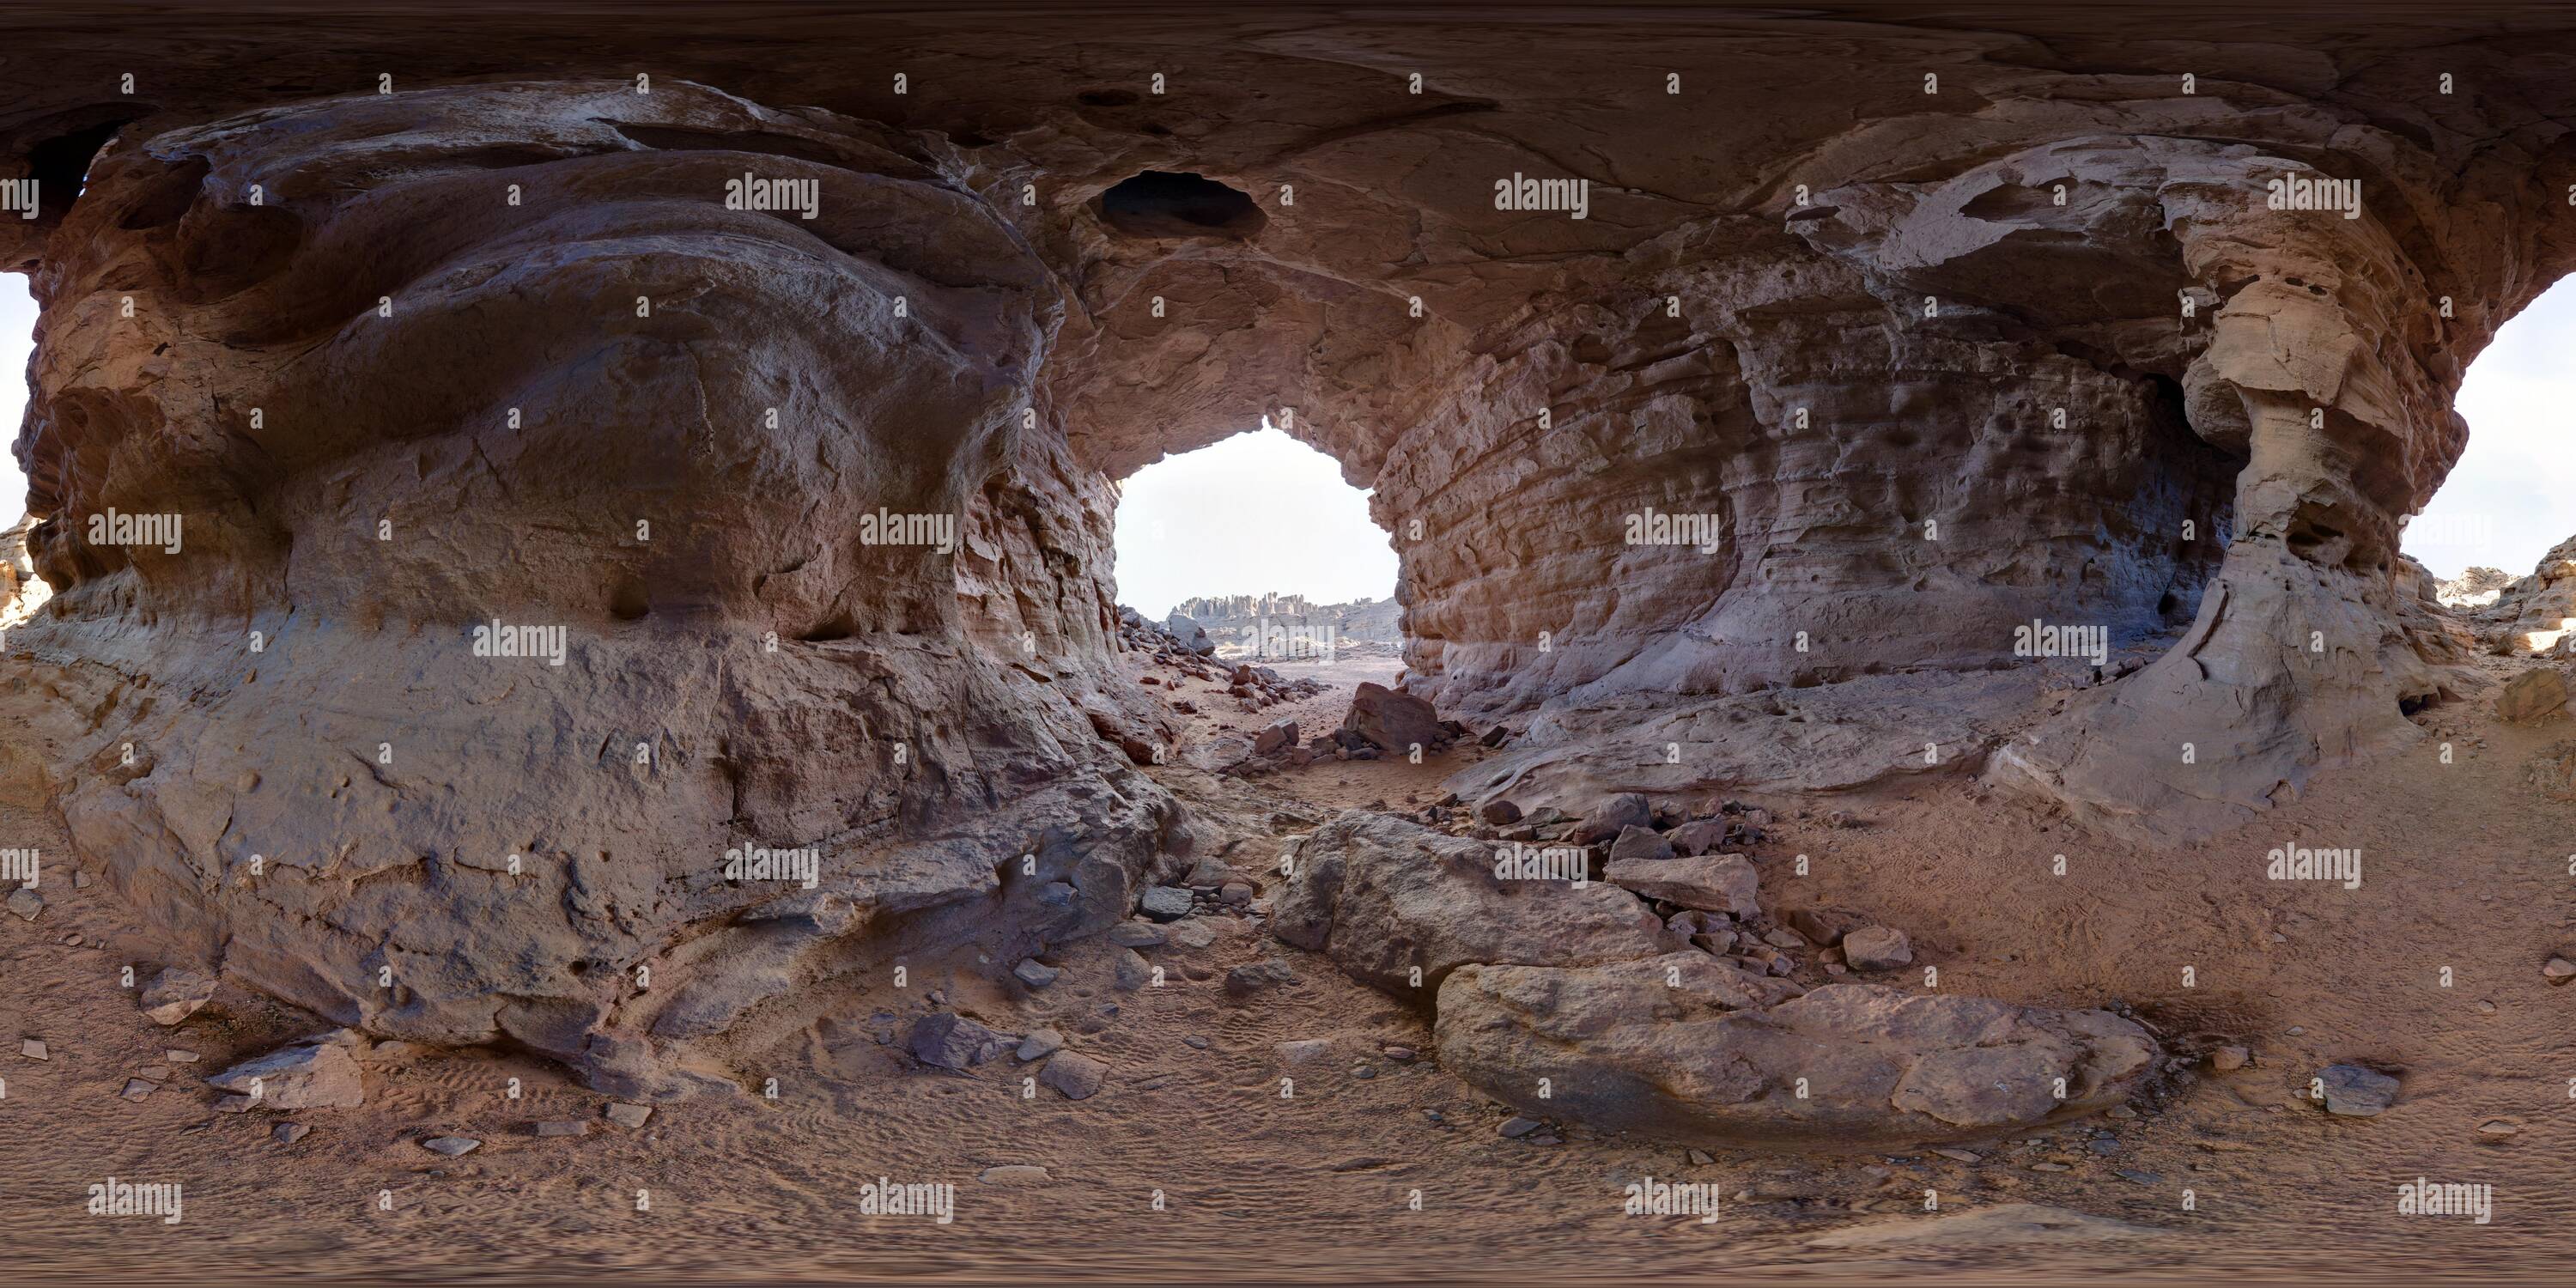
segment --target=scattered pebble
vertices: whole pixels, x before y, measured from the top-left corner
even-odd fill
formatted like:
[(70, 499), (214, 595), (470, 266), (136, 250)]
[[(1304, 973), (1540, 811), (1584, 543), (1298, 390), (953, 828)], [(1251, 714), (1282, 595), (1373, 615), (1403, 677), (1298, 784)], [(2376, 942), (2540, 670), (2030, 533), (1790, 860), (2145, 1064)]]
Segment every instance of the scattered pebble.
[(140, 1101), (156, 1089), (158, 1084), (139, 1078), (131, 1078), (119, 1094), (124, 1098), (133, 1101)]
[(451, 1157), (460, 1156), (479, 1148), (481, 1141), (471, 1138), (444, 1136), (424, 1140), (420, 1143), (426, 1149)]
[(2519, 1133), (2519, 1125), (2511, 1120), (2503, 1119), (2492, 1119), (2480, 1124), (2477, 1130), (2482, 1136), (2499, 1139), (2513, 1136)]
[(603, 1114), (607, 1119), (623, 1127), (637, 1129), (643, 1127), (653, 1112), (651, 1107), (615, 1102), (604, 1105)]
[(1199, 1050), (1207, 1050), (1210, 1046), (1209, 1040), (1203, 1036), (1195, 1035), (1188, 1035), (1182, 1039), (1184, 1044)]
[(1030, 1062), (1053, 1054), (1064, 1046), (1064, 1037), (1061, 1032), (1050, 1027), (1037, 1029), (1025, 1037), (1015, 1052), (1015, 1058), (1022, 1062)]
[(309, 1125), (292, 1121), (275, 1123), (271, 1132), (272, 1138), (280, 1144), (293, 1144), (309, 1133), (311, 1129)]
[(2242, 1046), (2222, 1046), (2210, 1052), (2208, 1056), (2209, 1065), (2216, 1072), (2232, 1072), (2243, 1068), (2251, 1063), (2250, 1051)]
[(1519, 1139), (1536, 1131), (1544, 1125), (1539, 1121), (1519, 1116), (1514, 1116), (1504, 1121), (1498, 1128), (1499, 1134), (1510, 1139)]
[(2544, 965), (2542, 972), (2544, 978), (2552, 985), (2564, 985), (2571, 979), (2576, 979), (2576, 963), (2560, 956), (2551, 956)]
[(1934, 1148), (1928, 1152), (1957, 1162), (1973, 1164), (1982, 1161), (1979, 1155), (1967, 1150), (1952, 1148)]
[(49, 1052), (46, 1042), (34, 1039), (23, 1039), (21, 1046), (21, 1055), (26, 1058), (39, 1061), (49, 1061)]
[(2335, 1064), (2320, 1070), (2315, 1079), (2322, 1085), (2324, 1108), (2331, 1114), (2342, 1116), (2369, 1117), (2382, 1113), (2392, 1105), (2400, 1085), (2398, 1079), (2372, 1070), (2349, 1064)]
[(588, 1120), (550, 1120), (536, 1122), (533, 1133), (539, 1138), (579, 1137), (586, 1135), (589, 1125)]
[(1055, 983), (1063, 973), (1060, 969), (1031, 958), (1022, 960), (1013, 969), (1012, 973), (1022, 984), (1033, 989), (1042, 989)]

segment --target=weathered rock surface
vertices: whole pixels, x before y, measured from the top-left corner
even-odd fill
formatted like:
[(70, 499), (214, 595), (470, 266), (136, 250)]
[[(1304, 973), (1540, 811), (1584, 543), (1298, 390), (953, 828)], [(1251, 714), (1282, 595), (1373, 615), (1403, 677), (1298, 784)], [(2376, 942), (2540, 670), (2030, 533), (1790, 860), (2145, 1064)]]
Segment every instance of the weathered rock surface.
[(2563, 674), (2552, 668), (2543, 666), (2524, 671), (2503, 685), (2495, 699), (2495, 713), (2499, 719), (2511, 723), (2535, 723), (2564, 711), (2568, 701), (2568, 690)]
[[(58, 595), (6, 638), (26, 680), (0, 707), (77, 854), (178, 958), (380, 1037), (524, 1046), (621, 1095), (681, 1094), (823, 978), (970, 941), (998, 962), (1113, 923), (1184, 862), (1180, 810), (1148, 777), (1153, 701), (1121, 678), (1108, 530), (1119, 479), (1272, 413), (1338, 461), (1397, 540), (1409, 695), (1513, 736), (1453, 792), (1534, 802), (1736, 786), (1799, 792), (1967, 772), (2063, 805), (2084, 823), (2163, 839), (2248, 822), (2328, 765), (2413, 746), (2406, 706), (2463, 691), (2455, 641), (2396, 545), (2466, 440), (2451, 398), (2493, 329), (2576, 263), (2559, 184), (2533, 180), (2576, 111), (2563, 26), (2505, 21), (2437, 41), (2401, 25), (2332, 35), (2251, 15), (2204, 39), (2169, 40), (2164, 17), (2032, 10), (1967, 28), (1768, 12), (1446, 30), (1212, 10), (1156, 31), (1207, 51), (1168, 100), (1098, 57), (1095, 14), (1029, 15), (996, 42), (932, 14), (866, 33), (865, 69), (827, 18), (803, 42), (712, 36), (645, 14), (591, 33), (516, 84), (430, 19), (390, 14), (362, 48), (277, 26), (206, 41), (187, 24), (70, 19), (25, 33), (0, 104), (0, 171), (43, 180), (38, 218), (0, 220), (0, 262), (30, 270), (44, 314), (18, 456), (30, 479), (29, 562)], [(737, 847), (817, 850), (822, 901), (723, 873)], [(1495, 207), (1494, 181), (1533, 170), (1589, 184), (1584, 219)], [(2525, 652), (2557, 645), (2565, 580), (2537, 576), (2510, 623)], [(815, 216), (722, 203), (744, 172), (816, 184)], [(896, 98), (881, 67), (956, 67), (959, 43), (1010, 68)], [(2273, 208), (2272, 183), (2360, 175), (2352, 211)], [(108, 512), (184, 520), (184, 541), (89, 539)], [(1687, 93), (1603, 92), (1600, 66), (1669, 68)], [(1187, 202), (1110, 202), (1125, 180), (1202, 175)], [(2101, 631), (2075, 647), (2016, 648), (2033, 623)], [(532, 627), (529, 649), (473, 650), (476, 628)], [(401, 92), (318, 97), (315, 87), (368, 84), (394, 58)], [(922, 527), (919, 545), (860, 536), (886, 518)], [(148, 53), (148, 94), (104, 92)], [(2426, 94), (2455, 71), (2478, 93)]]
[[(1515, 1108), (1671, 1141), (1723, 1144), (1767, 1143), (1827, 1149), (1958, 1138), (2105, 1108), (2131, 1092), (2152, 1066), (2158, 1048), (2143, 1029), (2107, 1012), (2025, 1008), (1980, 998), (1914, 995), (1870, 985), (1830, 985), (1798, 997), (1788, 983), (1749, 975), (1705, 954), (1683, 953), (1640, 961), (1581, 968), (1467, 966), (1453, 973), (1440, 989), (1436, 1030), (1443, 1067)], [(2058, 1078), (2067, 1080), (2063, 1103), (2053, 1095)]]
[(1450, 971), (1470, 963), (1582, 965), (1638, 958), (1677, 946), (1642, 900), (1612, 884), (1496, 878), (1496, 845), (1448, 835), (1387, 815), (1353, 811), (1282, 848), (1293, 869), (1273, 909), (1272, 934), (1288, 943), (1324, 953), (1353, 977), (1424, 1006)]
[(209, 1086), (251, 1098), (250, 1108), (279, 1111), (315, 1108), (356, 1108), (365, 1103), (361, 1067), (345, 1048), (334, 1043), (292, 1045), (243, 1063), (208, 1078)]
[(1403, 755), (1417, 748), (1427, 753), (1450, 740), (1433, 705), (1419, 697), (1370, 682), (1359, 683), (1342, 727), (1382, 751)]

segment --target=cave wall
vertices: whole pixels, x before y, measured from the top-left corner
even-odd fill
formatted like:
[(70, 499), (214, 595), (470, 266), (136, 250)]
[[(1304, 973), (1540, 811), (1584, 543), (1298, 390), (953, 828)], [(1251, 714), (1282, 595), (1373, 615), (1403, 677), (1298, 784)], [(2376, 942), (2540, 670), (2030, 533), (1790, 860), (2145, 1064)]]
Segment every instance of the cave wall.
[[(2456, 646), (2417, 615), (2395, 538), (2465, 442), (2450, 396), (2491, 329), (2568, 267), (2565, 32), (2513, 30), (2432, 51), (2403, 28), (2182, 44), (2120, 30), (1973, 32), (1816, 19), (1688, 18), (1643, 31), (1572, 21), (1548, 51), (1518, 33), (1232, 19), (1089, 59), (1047, 18), (991, 32), (889, 19), (870, 63), (680, 39), (645, 93), (623, 65), (652, 20), (538, 76), (423, 54), (396, 93), (356, 92), (364, 56), (308, 33), (260, 88), (173, 48), (140, 99), (101, 92), (92, 55), (66, 45), (61, 91), (0, 96), (0, 160), (57, 177), (85, 138), (106, 138), (79, 199), (0, 226), (45, 307), (19, 456), (31, 475), (32, 557), (59, 596), (6, 643), (33, 676), (11, 713), (54, 766), (54, 801), (82, 852), (184, 952), (342, 1021), (422, 1040), (522, 1042), (611, 1085), (667, 1091), (716, 1073), (724, 1033), (800, 984), (933, 942), (1024, 948), (1100, 926), (1200, 842), (1195, 824), (1114, 745), (1159, 738), (1148, 699), (1116, 678), (1110, 528), (1119, 478), (1274, 415), (1365, 485), (1401, 559), (1411, 684), (1452, 713), (1521, 731), (1462, 793), (1844, 789), (1905, 772), (1978, 770), (2103, 825), (2181, 836), (2241, 823), (2322, 766), (2406, 744), (2399, 704), (2443, 693)], [(1144, 171), (1196, 174), (1245, 195), (1259, 220), (1104, 207), (1103, 193)], [(2136, 671), (2016, 658), (2015, 625), (2098, 624)], [(727, 883), (721, 855), (740, 843), (822, 848), (817, 891)], [(498, 621), (564, 627), (566, 662), (473, 655), (471, 628)], [(1495, 208), (1495, 182), (1517, 175), (1587, 179), (1586, 216)], [(2359, 180), (2360, 214), (2266, 208), (2266, 183), (2288, 174)], [(105, 510), (186, 517), (182, 550), (88, 541), (85, 519)], [(954, 516), (953, 550), (869, 544), (861, 524), (882, 513)], [(813, 180), (817, 214), (725, 208), (727, 179)], [(1713, 547), (1627, 544), (1626, 519), (1647, 509), (1711, 520)]]

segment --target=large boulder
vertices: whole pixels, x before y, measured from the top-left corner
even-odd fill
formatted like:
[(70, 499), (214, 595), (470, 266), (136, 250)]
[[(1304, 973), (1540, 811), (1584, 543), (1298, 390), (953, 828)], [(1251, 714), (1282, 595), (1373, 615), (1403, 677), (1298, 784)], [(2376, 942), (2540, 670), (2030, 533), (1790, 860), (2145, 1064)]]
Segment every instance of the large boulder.
[(1424, 699), (1374, 683), (1364, 682), (1358, 685), (1342, 727), (1383, 751), (1404, 755), (1417, 746), (1427, 751), (1448, 742), (1449, 736), (1432, 705)]
[(1282, 848), (1289, 872), (1274, 909), (1271, 933), (1284, 942), (1325, 953), (1353, 977), (1393, 994), (1425, 1004), (1451, 971), (1470, 963), (1586, 965), (1646, 957), (1680, 946), (1639, 898), (1611, 884), (1497, 877), (1497, 845), (1448, 835), (1389, 815), (1348, 812)]
[(2152, 1068), (2159, 1049), (2143, 1028), (2105, 1011), (2024, 1007), (1985, 998), (1915, 995), (1872, 985), (1831, 985), (1797, 997), (1793, 984), (1754, 977), (1704, 953), (1684, 952), (1638, 961), (1588, 967), (1468, 966), (1449, 974), (1439, 993), (1436, 1035), (1443, 1067), (1495, 1098), (1524, 1112), (1677, 1142), (1725, 1145), (1775, 1144), (1817, 1149), (1869, 1149), (1989, 1134), (2106, 1108), (2126, 1097)]

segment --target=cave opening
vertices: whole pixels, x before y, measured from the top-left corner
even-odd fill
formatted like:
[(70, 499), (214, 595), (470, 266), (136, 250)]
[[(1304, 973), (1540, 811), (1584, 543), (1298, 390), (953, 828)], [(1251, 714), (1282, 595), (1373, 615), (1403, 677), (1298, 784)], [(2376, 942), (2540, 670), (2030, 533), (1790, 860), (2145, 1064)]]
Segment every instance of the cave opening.
[(1197, 173), (1146, 170), (1103, 191), (1098, 203), (1103, 224), (1124, 235), (1153, 238), (1210, 238), (1245, 241), (1260, 232), (1268, 218), (1248, 194)]
[(1349, 484), (1335, 460), (1263, 420), (1261, 427), (1143, 467), (1121, 483), (1115, 521), (1115, 577), (1121, 602), (1185, 635), (1193, 628), (1206, 630), (1220, 660), (1252, 662), (1301, 672), (1314, 667), (1331, 672), (1330, 679), (1389, 681), (1400, 668), (1401, 621), (1394, 593), (1400, 569), (1388, 535), (1369, 515), (1369, 493)]
[[(26, 548), (30, 517), (26, 505), (27, 481), (13, 450), (0, 453), (0, 631), (27, 618), (51, 596), (50, 587), (37, 575)], [(0, 380), (0, 424), (8, 425), (13, 442), (31, 398), (32, 385), (28, 367), (34, 345), (34, 330), (38, 309), (26, 274), (0, 273), (0, 368), (20, 373), (17, 379)]]
[(2492, 605), (2509, 583), (2531, 574), (2546, 553), (2576, 535), (2576, 459), (2564, 450), (2570, 407), (2576, 405), (2576, 375), (2563, 360), (2569, 342), (2576, 337), (2576, 276), (2556, 282), (2501, 327), (2465, 373), (2454, 406), (2471, 430), (2463, 451), (2429, 503), (2405, 524), (2400, 547), (2434, 574), (2440, 599), (2458, 608)]

